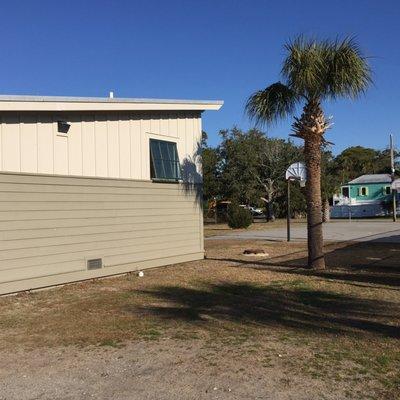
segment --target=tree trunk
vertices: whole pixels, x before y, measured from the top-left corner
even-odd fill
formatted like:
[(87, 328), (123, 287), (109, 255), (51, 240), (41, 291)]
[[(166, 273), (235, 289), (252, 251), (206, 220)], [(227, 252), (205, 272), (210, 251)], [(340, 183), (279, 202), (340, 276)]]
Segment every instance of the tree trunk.
[(275, 218), (273, 208), (273, 204), (271, 200), (269, 200), (267, 206), (267, 221), (270, 222), (274, 222), (275, 220)]
[(328, 199), (325, 199), (323, 203), (323, 222), (329, 222), (330, 220), (330, 207)]
[(303, 108), (303, 112), (300, 118), (296, 118), (292, 126), (295, 133), (304, 140), (304, 152), (307, 175), (306, 188), (308, 244), (308, 267), (315, 269), (325, 269), (325, 263), (323, 251), (322, 212), (321, 189), (321, 147), (324, 133), (330, 126), (325, 117), (318, 98), (311, 98)]
[(306, 190), (307, 210), (308, 248), (308, 267), (315, 269), (325, 269), (325, 263), (323, 251), (322, 211), (321, 192), (321, 144), (322, 136), (316, 134), (312, 135), (305, 135), (304, 139), (305, 141), (304, 151), (307, 174)]

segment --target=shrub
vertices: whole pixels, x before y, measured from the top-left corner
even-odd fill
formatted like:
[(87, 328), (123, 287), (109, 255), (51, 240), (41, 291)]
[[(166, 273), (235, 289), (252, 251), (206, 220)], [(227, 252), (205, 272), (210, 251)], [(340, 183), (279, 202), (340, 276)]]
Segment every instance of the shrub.
[(242, 228), (246, 228), (250, 226), (253, 221), (253, 218), (249, 210), (239, 206), (238, 204), (232, 203), (229, 207), (227, 215), (228, 223), (229, 227), (235, 229)]

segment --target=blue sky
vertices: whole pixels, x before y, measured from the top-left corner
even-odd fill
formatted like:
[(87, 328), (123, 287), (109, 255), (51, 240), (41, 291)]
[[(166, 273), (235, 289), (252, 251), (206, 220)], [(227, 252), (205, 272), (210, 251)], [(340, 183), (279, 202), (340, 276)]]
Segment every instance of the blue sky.
[[(332, 149), (336, 153), (348, 146), (359, 145), (382, 148), (387, 146), (389, 132), (393, 132), (400, 144), (399, 116), (400, 112), (400, 2), (393, 0), (280, 1), (232, 0), (104, 1), (32, 1), (2, 1), (2, 20), (0, 27), (2, 58), (0, 64), (0, 94), (17, 94), (93, 96), (107, 96), (112, 89), (117, 97), (143, 97), (221, 99), (226, 103), (219, 112), (205, 112), (203, 127), (208, 132), (211, 144), (218, 144), (218, 130), (236, 125), (245, 129), (251, 126), (243, 111), (246, 99), (252, 92), (278, 80), (281, 63), (284, 54), (283, 43), (301, 33), (325, 38), (355, 34), (359, 43), (371, 60), (375, 83), (365, 97), (358, 101), (343, 101), (325, 104), (326, 114), (333, 115), (335, 124), (327, 137), (336, 144)], [(270, 136), (287, 137), (290, 132), (290, 122), (285, 122), (267, 130)]]

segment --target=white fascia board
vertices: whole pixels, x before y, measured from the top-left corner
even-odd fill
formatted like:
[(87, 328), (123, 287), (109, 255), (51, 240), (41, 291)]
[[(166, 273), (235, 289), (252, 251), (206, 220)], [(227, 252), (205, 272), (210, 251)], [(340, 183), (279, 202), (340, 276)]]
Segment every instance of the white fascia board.
[(186, 110), (197, 110), (201, 111), (208, 110), (218, 110), (223, 106), (223, 101), (184, 100), (145, 99), (92, 98), (60, 97), (19, 96), (0, 96), (0, 111), (97, 111), (139, 111)]

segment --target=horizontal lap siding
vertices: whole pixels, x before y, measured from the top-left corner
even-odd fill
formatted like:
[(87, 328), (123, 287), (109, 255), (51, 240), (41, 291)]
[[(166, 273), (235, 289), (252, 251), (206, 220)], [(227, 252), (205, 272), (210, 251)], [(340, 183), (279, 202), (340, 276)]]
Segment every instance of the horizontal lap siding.
[[(125, 272), (133, 270), (202, 258), (203, 252), (201, 214), (195, 189), (176, 184), (166, 184), (129, 180), (0, 173), (0, 294)], [(102, 257), (104, 266), (101, 270), (86, 271), (86, 259)]]

